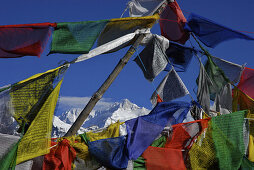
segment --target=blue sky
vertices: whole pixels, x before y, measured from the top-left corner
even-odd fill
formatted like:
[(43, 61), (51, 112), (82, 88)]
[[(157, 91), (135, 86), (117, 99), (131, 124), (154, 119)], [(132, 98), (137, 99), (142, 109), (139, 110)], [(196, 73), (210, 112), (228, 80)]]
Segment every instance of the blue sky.
[[(126, 6), (128, 0), (92, 0), (88, 1), (84, 0), (28, 0), (22, 1), (18, 0), (2, 1), (0, 8), (0, 17), (1, 25), (19, 24), (49, 22), (70, 22), (116, 18), (120, 17)], [(101, 85), (127, 50), (128, 47), (117, 52), (105, 55), (101, 55), (85, 61), (71, 65), (65, 76), (60, 93), (61, 96), (67, 96), (84, 97), (91, 96)], [(191, 11), (236, 30), (254, 32), (254, 0), (244, 0), (240, 1), (232, 0), (215, 1), (199, 0), (177, 0), (180, 6), (184, 11), (186, 19)], [(149, 100), (154, 90), (153, 85), (144, 78), (142, 72), (133, 60), (136, 55), (134, 55), (103, 97), (112, 99), (112, 101), (117, 101), (126, 98), (140, 106), (151, 109), (151, 104)], [(80, 55), (73, 54), (52, 54), (47, 57), (49, 42), (48, 46), (40, 58), (33, 56), (26, 56), (21, 58), (9, 59), (0, 59), (0, 86), (2, 86), (22, 80), (40, 72), (44, 72), (50, 69), (57, 67), (59, 62), (62, 60), (70, 61)], [(236, 39), (236, 40), (223, 42), (213, 49), (208, 49), (212, 54), (218, 57), (240, 64), (247, 63), (247, 67), (254, 68), (254, 61), (253, 57), (254, 41), (249, 41)], [(178, 73), (195, 99), (196, 97), (192, 90), (195, 88), (195, 80), (198, 75), (199, 67), (197, 60), (193, 58), (187, 72)], [(154, 82), (154, 86), (158, 85), (166, 73), (164, 72), (157, 77)], [(157, 23), (152, 30), (152, 33), (160, 34), (159, 26)], [(184, 97), (183, 100), (190, 100), (190, 97)], [(128, 13), (123, 16), (127, 17)], [(254, 34), (248, 34), (253, 36)]]

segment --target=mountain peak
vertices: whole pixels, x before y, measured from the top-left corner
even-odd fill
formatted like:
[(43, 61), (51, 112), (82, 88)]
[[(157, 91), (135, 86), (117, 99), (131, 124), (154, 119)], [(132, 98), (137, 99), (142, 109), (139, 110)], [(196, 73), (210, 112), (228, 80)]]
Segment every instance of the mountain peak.
[(128, 109), (129, 110), (134, 109), (138, 109), (139, 108), (136, 104), (132, 103), (127, 99), (122, 99), (119, 105), (119, 108)]
[[(102, 128), (107, 126), (118, 121), (124, 122), (125, 121), (139, 116), (144, 115), (149, 113), (149, 110), (142, 107), (142, 108), (131, 102), (127, 99), (123, 99), (119, 102), (113, 102), (115, 103), (109, 102), (108, 103), (104, 101), (104, 107), (97, 108), (95, 107), (89, 115), (88, 117), (82, 126), (82, 127), (88, 129), (86, 128), (95, 127)], [(79, 115), (83, 108), (77, 108), (73, 107), (62, 113), (59, 118), (61, 121), (67, 124), (72, 125), (75, 121), (76, 119)]]

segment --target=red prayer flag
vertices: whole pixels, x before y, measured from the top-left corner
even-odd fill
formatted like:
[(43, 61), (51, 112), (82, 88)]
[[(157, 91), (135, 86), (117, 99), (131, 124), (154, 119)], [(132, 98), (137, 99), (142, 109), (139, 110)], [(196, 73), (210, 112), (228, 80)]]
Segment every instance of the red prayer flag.
[(70, 146), (70, 142), (66, 139), (61, 140), (58, 144), (56, 142), (52, 142), (53, 147), (56, 144), (58, 145), (54, 147), (50, 150), (50, 153), (44, 156), (43, 169), (44, 170), (72, 170), (71, 165), (74, 160), (76, 156), (76, 152), (74, 148)]
[(40, 57), (41, 53), (42, 53), (47, 42), (50, 36), (52, 31), (51, 31), (50, 27), (54, 27), (57, 25), (54, 23), (40, 23), (36, 24), (28, 24), (12, 25), (8, 25), (0, 26), (0, 58), (13, 58), (25, 56), (36, 56)]
[(147, 170), (184, 170), (186, 169), (182, 152), (180, 149), (176, 149), (162, 148), (149, 146), (144, 152), (142, 156), (146, 159), (146, 166)]
[(240, 81), (237, 87), (243, 92), (253, 99), (254, 99), (254, 69), (249, 68), (245, 67), (243, 71), (241, 76)]
[(161, 14), (160, 19), (161, 17), (160, 21), (161, 35), (172, 41), (174, 41), (183, 44), (189, 39), (189, 33), (184, 30), (184, 26), (187, 21), (182, 12), (177, 2), (175, 1), (170, 3), (169, 3)]

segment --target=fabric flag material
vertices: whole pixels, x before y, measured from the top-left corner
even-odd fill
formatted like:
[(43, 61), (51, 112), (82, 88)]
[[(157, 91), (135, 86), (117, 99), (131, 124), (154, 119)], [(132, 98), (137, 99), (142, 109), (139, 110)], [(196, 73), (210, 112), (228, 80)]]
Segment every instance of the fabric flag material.
[[(195, 49), (185, 46), (175, 42), (171, 41), (169, 45), (169, 47), (166, 51), (166, 54), (168, 58), (173, 65), (177, 72), (178, 71), (186, 71), (187, 68), (193, 56), (193, 54), (197, 52)], [(165, 70), (166, 71), (170, 71), (172, 65), (168, 64)]]
[(98, 55), (108, 52), (112, 50), (120, 49), (122, 45), (128, 44), (130, 42), (135, 38), (135, 36), (141, 33), (146, 34), (150, 33), (150, 30), (143, 29), (139, 30), (139, 29), (134, 32), (129, 34), (127, 34), (123, 36), (113, 40), (100, 46), (96, 48), (91, 50), (88, 54), (84, 54), (75, 59), (73, 62), (74, 63), (80, 62), (91, 58)]
[(17, 154), (17, 164), (30, 159), (46, 154), (50, 152), (50, 146), (51, 138), (52, 124), (54, 112), (58, 98), (59, 93), (62, 82), (62, 79), (57, 85), (55, 88), (48, 97), (45, 102), (40, 109), (38, 113), (25, 134), (22, 138), (19, 144)]
[(250, 110), (250, 115), (253, 119), (254, 117), (253, 115), (254, 111), (254, 100), (246, 94), (241, 91), (241, 90), (236, 87), (233, 90), (233, 103), (232, 108), (233, 112), (235, 112), (239, 110), (248, 110), (246, 109)]
[(159, 95), (162, 100), (162, 101), (167, 102), (174, 99), (185, 96), (185, 95), (189, 94), (189, 92), (179, 76), (174, 69), (173, 67), (171, 70), (165, 77), (152, 95), (150, 100), (153, 105), (156, 105), (157, 101), (157, 95)]
[[(236, 86), (233, 91), (233, 111), (242, 110), (248, 109), (251, 112), (245, 117), (253, 119), (254, 117), (254, 100), (244, 93), (239, 89)], [(253, 149), (254, 143), (254, 123), (253, 121), (249, 121), (249, 146), (248, 144), (249, 152), (248, 157), (253, 163), (254, 161), (254, 147)]]
[[(43, 169), (44, 170), (54, 169), (55, 170), (61, 169), (66, 170), (71, 170), (72, 168), (72, 163), (74, 160), (76, 156), (76, 151), (70, 146), (70, 142), (66, 139), (64, 139), (56, 143), (57, 142), (52, 142), (53, 146), (54, 146), (50, 151), (50, 153), (44, 156)], [(58, 145), (56, 146), (53, 145)]]
[[(127, 137), (126, 145), (128, 157), (129, 159), (136, 160), (144, 151), (155, 139), (161, 133), (165, 126), (170, 125), (172, 125), (176, 123), (180, 123), (184, 119), (190, 108), (190, 104), (185, 102), (162, 102), (157, 104), (153, 110), (147, 115), (138, 117), (139, 118), (132, 119), (125, 122), (128, 134)], [(181, 112), (181, 114), (175, 114), (179, 109), (183, 109), (184, 107), (184, 111)]]
[(89, 156), (88, 146), (84, 143), (82, 139), (84, 136), (85, 135), (90, 139), (90, 143), (91, 142), (102, 139), (118, 137), (120, 136), (120, 125), (124, 123), (117, 122), (115, 123), (110, 125), (106, 128), (103, 130), (99, 132), (94, 132), (92, 131), (85, 134), (81, 134), (78, 136), (64, 137), (70, 141), (70, 145), (76, 150), (77, 156), (78, 157), (86, 161), (88, 160)]
[(239, 169), (241, 165), (245, 152), (245, 148), (243, 138), (243, 130), (244, 118), (247, 111), (240, 111), (232, 113), (215, 117), (212, 118), (212, 136), (214, 141), (216, 152), (216, 157), (218, 160), (220, 169)]
[(149, 170), (169, 170), (167, 169), (174, 170), (185, 170), (186, 168), (184, 162), (182, 151), (180, 149), (176, 149), (160, 148), (150, 146), (144, 151), (143, 156), (146, 160), (146, 169)]
[(254, 80), (254, 69), (249, 68), (245, 67), (242, 73), (239, 84), (237, 86), (240, 90), (249, 96), (249, 97), (254, 98), (254, 92), (253, 88)]
[(184, 30), (184, 26), (186, 22), (186, 19), (183, 14), (177, 2), (175, 1), (170, 3), (169, 3), (161, 14), (160, 17), (161, 17), (160, 20), (161, 36), (162, 35), (171, 41), (174, 41), (183, 44), (189, 39), (189, 33)]
[(100, 20), (98, 21), (93, 21), (73, 22), (69, 22), (57, 23), (57, 27), (55, 29), (53, 33), (53, 37), (51, 47), (50, 53), (72, 53), (77, 54), (88, 53), (101, 32), (109, 21), (110, 20)]
[(198, 15), (193, 13), (192, 12), (189, 16), (188, 21), (185, 26), (186, 30), (194, 33), (202, 43), (204, 43), (206, 46), (214, 48), (215, 46), (224, 41), (225, 41), (237, 38), (242, 39), (250, 40), (254, 40), (254, 38), (238, 31), (236, 31), (232, 29), (219, 24), (215, 22)]
[(125, 143), (126, 141), (124, 136), (119, 136), (121, 137), (103, 139), (94, 141), (92, 142), (88, 142), (89, 150), (90, 154), (94, 156), (98, 162), (102, 163), (103, 166), (114, 169), (120, 169), (127, 168), (128, 164), (128, 158), (125, 151)]
[[(0, 169), (9, 169), (10, 166), (8, 165), (13, 162), (13, 163), (16, 163), (16, 161), (12, 159), (16, 159), (17, 150), (18, 146), (19, 137), (5, 134), (0, 134)], [(33, 162), (34, 161), (30, 160), (15, 166), (15, 164), (13, 168), (16, 170), (25, 170), (23, 169), (29, 170), (31, 169)]]
[[(154, 16), (138, 17), (131, 17), (115, 19), (111, 19), (109, 23), (106, 26), (100, 35), (98, 39), (98, 44), (96, 45), (100, 46), (111, 41), (123, 36), (134, 32), (138, 29), (147, 28), (147, 29), (151, 28), (157, 19), (159, 19), (159, 16), (157, 15), (152, 15)], [(129, 44), (125, 44), (118, 48), (119, 49)]]
[(241, 166), (241, 169), (246, 170), (250, 170), (254, 168), (254, 163), (249, 160), (249, 159), (244, 156)]
[(211, 119), (204, 119), (202, 120), (201, 120), (185, 123), (176, 124), (172, 126), (172, 131), (166, 141), (164, 148), (159, 148), (150, 146), (144, 151), (143, 156), (146, 160), (146, 165), (147, 169), (186, 169), (185, 163), (186, 157), (189, 149), (192, 145), (197, 136), (199, 136), (202, 131), (206, 128), (208, 127), (208, 121)]
[(159, 40), (155, 37), (157, 36), (153, 36), (153, 37), (143, 50), (134, 60), (136, 62), (143, 72), (145, 78), (150, 81), (154, 81), (153, 80), (160, 72), (164, 70), (164, 69), (168, 63), (167, 59), (165, 57), (164, 52), (161, 46), (160, 45)]
[(198, 84), (197, 97), (198, 101), (206, 113), (207, 114), (209, 114), (210, 110), (210, 95), (209, 86), (212, 86), (213, 83), (212, 82), (207, 74), (203, 65), (200, 60), (200, 68), (199, 75), (197, 80)]
[(244, 65), (241, 65), (243, 66), (227, 61), (217, 57), (212, 56), (212, 61), (223, 71), (225, 75), (230, 81), (230, 82), (234, 83), (238, 83), (240, 79), (242, 72), (244, 69)]
[(20, 125), (23, 119), (29, 125), (35, 117), (51, 92), (52, 92), (54, 84), (58, 83), (57, 82), (57, 78), (61, 77), (65, 71), (66, 67), (58, 67), (58, 68), (50, 70), (44, 73), (40, 73), (30, 77), (30, 78), (24, 80), (9, 86), (0, 90), (0, 107), (4, 109), (0, 110), (1, 117), (2, 115), (9, 116), (13, 116)]
[(214, 100), (214, 105), (212, 106), (212, 110), (213, 110), (220, 113), (221, 114), (228, 114), (232, 112), (232, 104), (233, 100), (232, 95), (232, 88), (230, 83), (229, 83), (225, 85), (217, 95), (216, 93), (215, 102)]
[(36, 24), (32, 24), (12, 25), (0, 26), (0, 58), (13, 58), (25, 56), (36, 56), (40, 57), (40, 56), (43, 51), (45, 46), (48, 41), (51, 34), (51, 30), (50, 27), (55, 27), (56, 25), (57, 24), (49, 23), (40, 23)]
[(132, 0), (128, 2), (129, 14), (130, 17), (136, 17), (149, 16), (153, 15), (156, 11), (165, 1), (166, 0)]
[(189, 152), (189, 154), (191, 169), (204, 169), (202, 170), (209, 169), (219, 169), (218, 161), (216, 158), (216, 152), (213, 139), (212, 136), (212, 132), (211, 121), (209, 121), (208, 124), (208, 128), (203, 131), (198, 137), (196, 141), (192, 146)]
[[(140, 156), (137, 160), (134, 161), (134, 165), (133, 170), (146, 170), (145, 166), (145, 162), (144, 158)], [(166, 136), (162, 136), (160, 137), (154, 141), (153, 142), (150, 146), (157, 147), (164, 147), (166, 142)]]
[(213, 86), (209, 86), (210, 97), (212, 101), (213, 99), (214, 101), (216, 93), (219, 93), (224, 86), (231, 81), (226, 77), (226, 76), (224, 72), (213, 62), (212, 57), (206, 50), (205, 52), (206, 54), (208, 59), (205, 65), (205, 68), (208, 75), (212, 81), (213, 82)]

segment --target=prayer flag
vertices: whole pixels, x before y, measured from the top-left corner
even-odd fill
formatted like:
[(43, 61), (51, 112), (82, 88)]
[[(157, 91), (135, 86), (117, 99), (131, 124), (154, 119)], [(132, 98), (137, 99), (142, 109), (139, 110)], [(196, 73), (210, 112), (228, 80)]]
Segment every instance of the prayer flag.
[(226, 76), (224, 72), (223, 72), (221, 68), (220, 68), (213, 62), (212, 57), (206, 50), (205, 52), (208, 59), (205, 65), (205, 68), (207, 73), (213, 84), (212, 86), (209, 86), (210, 97), (212, 101), (213, 99), (214, 101), (216, 93), (219, 93), (222, 88), (228, 83), (231, 81), (226, 77)]
[(143, 50), (134, 60), (136, 62), (143, 72), (145, 78), (150, 81), (154, 81), (153, 80), (160, 72), (164, 70), (164, 69), (168, 63), (167, 59), (166, 59), (164, 54), (165, 54), (160, 44), (158, 38), (157, 40), (156, 36), (153, 36), (153, 37), (146, 46)]
[(16, 158), (18, 145), (20, 137), (16, 136), (9, 135), (5, 134), (0, 134), (0, 169), (9, 169), (11, 164), (12, 165), (14, 166), (12, 168), (16, 170), (30, 170), (32, 167), (33, 161), (31, 160), (25, 162), (18, 165), (16, 165)]
[(109, 138), (119, 137), (121, 135), (120, 130), (120, 126), (124, 123), (120, 123), (119, 120), (117, 123), (111, 124), (106, 128), (104, 129), (100, 129), (100, 131), (99, 132), (93, 131), (88, 132), (84, 134), (80, 134), (79, 136), (73, 137), (64, 137), (70, 141), (70, 145), (75, 149), (78, 157), (84, 160), (86, 160), (89, 158), (89, 154), (88, 147), (83, 141), (82, 139), (86, 136), (88, 137), (90, 142), (92, 142), (98, 140)]
[(153, 15), (156, 11), (165, 1), (166, 0), (132, 0), (128, 2), (129, 14), (130, 17), (136, 17), (149, 16)]
[(221, 114), (228, 114), (232, 112), (232, 100), (233, 102), (232, 93), (232, 88), (230, 83), (227, 84), (223, 87), (219, 93), (217, 93), (215, 99), (214, 104), (212, 108), (212, 110), (213, 110), (220, 113)]
[(209, 119), (205, 119), (201, 120), (185, 123), (176, 124), (172, 126), (172, 130), (169, 135), (166, 142), (164, 147), (161, 148), (157, 147), (153, 147), (149, 146), (144, 152), (142, 156), (146, 159), (146, 168), (149, 169), (186, 169), (185, 161), (186, 161), (188, 151), (191, 147), (193, 143), (197, 136), (199, 136), (202, 131), (206, 128), (207, 128)]
[(104, 166), (114, 169), (122, 169), (127, 168), (129, 158), (128, 160), (128, 158), (125, 151), (125, 143), (126, 141), (124, 136), (119, 136), (121, 137), (103, 139), (94, 141), (88, 143), (89, 149), (90, 154), (94, 156), (98, 162), (99, 161)]
[(244, 69), (244, 65), (241, 65), (243, 66), (227, 61), (217, 57), (212, 56), (212, 58), (211, 56), (213, 62), (223, 71), (225, 75), (230, 81), (230, 82), (235, 83), (237, 83), (239, 80), (241, 76), (242, 72)]
[[(128, 134), (127, 137), (126, 145), (128, 157), (129, 159), (136, 160), (144, 151), (155, 139), (161, 133), (165, 126), (170, 125), (172, 125), (176, 123), (179, 123), (184, 119), (190, 108), (190, 104), (185, 102), (159, 102), (155, 107), (148, 115), (137, 117), (139, 118), (132, 119), (125, 122)], [(179, 114), (175, 114), (179, 109), (183, 109), (185, 111), (183, 111)]]
[[(125, 35), (128, 34), (132, 33), (139, 29), (146, 28), (148, 29), (152, 27), (156, 20), (160, 18), (159, 17), (158, 15), (152, 15), (154, 16), (138, 17), (131, 17), (115, 19), (111, 19), (109, 23), (106, 26), (100, 35), (98, 39), (98, 44), (96, 45), (100, 46), (109, 42)], [(117, 49), (119, 49), (129, 44), (123, 44), (122, 46)]]
[(240, 111), (229, 114), (227, 114), (215, 117), (212, 117), (212, 135), (214, 142), (216, 153), (216, 158), (218, 159), (219, 163), (219, 168), (222, 169), (239, 169), (241, 165), (245, 152), (245, 148), (243, 138), (243, 132), (244, 118), (247, 111)]
[[(193, 54), (197, 52), (195, 49), (185, 46), (175, 42), (171, 41), (169, 44), (169, 48), (165, 52), (168, 58), (173, 65), (177, 72), (178, 71), (186, 71), (187, 68), (193, 56)], [(168, 64), (166, 68), (165, 67), (165, 71), (170, 71), (171, 69), (171, 64)]]
[[(145, 161), (143, 157), (141, 155), (139, 158), (134, 161), (134, 168), (132, 169), (137, 170), (146, 170), (145, 165)], [(166, 142), (166, 136), (161, 136), (161, 137), (157, 139), (154, 141), (153, 142), (150, 146), (157, 147), (164, 147)]]
[(157, 88), (152, 95), (150, 100), (153, 105), (156, 105), (157, 101), (157, 95), (159, 95), (162, 100), (162, 101), (167, 102), (174, 99), (185, 96), (185, 95), (189, 94), (189, 92), (179, 76), (174, 69), (173, 67), (171, 70), (165, 77)]
[(254, 38), (252, 37), (224, 26), (196, 14), (192, 13), (189, 16), (188, 21), (185, 25), (185, 29), (188, 31), (192, 32), (198, 37), (200, 41), (206, 45), (206, 46), (214, 48), (215, 46), (224, 41), (237, 38), (249, 40), (254, 40)]
[(37, 24), (32, 24), (12, 25), (0, 26), (0, 58), (13, 58), (25, 56), (36, 56), (40, 57), (40, 56), (43, 51), (45, 46), (48, 41), (51, 34), (51, 30), (50, 27), (54, 27), (56, 25), (52, 23), (39, 23)]
[(55, 29), (53, 33), (53, 37), (51, 47), (50, 53), (72, 53), (77, 54), (88, 53), (91, 48), (102, 30), (103, 30), (105, 26), (109, 21), (110, 20), (101, 20), (97, 21), (93, 21), (73, 22), (69, 22), (57, 23), (57, 27)]
[(143, 156), (146, 160), (146, 169), (149, 170), (185, 170), (186, 168), (183, 157), (182, 150), (178, 149), (161, 148), (149, 146), (145, 151), (144, 150)]
[[(50, 151), (50, 153), (44, 156), (43, 169), (44, 170), (50, 170), (48, 169), (55, 170), (61, 170), (59, 169), (67, 170), (71, 170), (72, 168), (72, 163), (74, 160), (76, 156), (76, 151), (70, 146), (70, 142), (66, 139), (64, 139), (58, 142), (59, 143), (53, 142), (53, 148)], [(56, 146), (54, 146), (54, 145), (58, 145)]]
[(237, 86), (239, 89), (253, 99), (254, 99), (254, 92), (253, 88), (254, 82), (254, 69), (249, 68), (245, 67), (242, 73), (239, 84)]
[(23, 119), (26, 123), (30, 124), (36, 116), (42, 106), (50, 94), (53, 90), (54, 85), (58, 82), (57, 79), (62, 76), (66, 69), (66, 67), (58, 67), (58, 68), (50, 70), (44, 73), (40, 73), (30, 77), (30, 78), (24, 80), (1, 89), (0, 90), (0, 108), (1, 106), (0, 115), (3, 116), (13, 116), (20, 125)]
[(184, 30), (184, 26), (186, 22), (186, 19), (183, 14), (177, 2), (175, 1), (170, 3), (169, 3), (161, 14), (160, 17), (160, 21), (161, 35), (162, 35), (171, 41), (174, 41), (183, 44), (189, 39), (189, 33)]
[(200, 60), (200, 68), (199, 75), (197, 80), (198, 88), (197, 93), (197, 97), (198, 101), (206, 113), (207, 114), (209, 115), (210, 109), (210, 95), (209, 86), (213, 86), (211, 85), (213, 84), (206, 72), (203, 65)]
[(24, 136), (22, 138), (18, 146), (17, 157), (17, 164), (21, 163), (22, 162), (39, 156), (44, 155), (50, 152), (51, 134), (52, 128), (52, 124), (54, 112), (58, 98), (59, 93), (62, 82), (62, 79), (50, 94), (46, 100), (43, 104), (38, 113), (32, 122)]
[(198, 137), (196, 141), (195, 141), (190, 149), (189, 154), (191, 169), (219, 169), (218, 161), (216, 158), (216, 152), (212, 135), (212, 131), (211, 122), (210, 120), (208, 123), (208, 128), (203, 130), (203, 132)]

